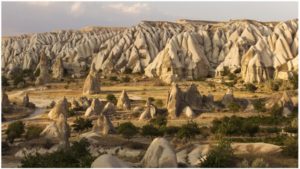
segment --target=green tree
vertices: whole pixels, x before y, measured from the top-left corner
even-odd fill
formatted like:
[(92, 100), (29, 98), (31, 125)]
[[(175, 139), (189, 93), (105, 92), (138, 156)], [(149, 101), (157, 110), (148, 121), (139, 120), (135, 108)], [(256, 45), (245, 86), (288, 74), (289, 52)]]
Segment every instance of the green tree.
[(20, 167), (25, 168), (89, 168), (94, 160), (95, 158), (90, 153), (88, 149), (89, 143), (84, 139), (83, 139), (78, 142), (74, 142), (70, 149), (66, 150), (59, 150), (52, 153), (42, 154), (44, 155), (38, 154), (40, 153), (26, 155), (21, 161), (21, 163)]
[(75, 130), (73, 131), (80, 132), (93, 127), (92, 122), (93, 121), (89, 119), (85, 119), (81, 117), (78, 118), (77, 117), (74, 121), (74, 125), (73, 123), (72, 128)]
[(25, 138), (28, 140), (34, 139), (39, 137), (41, 132), (44, 130), (40, 127), (38, 126), (28, 126), (25, 134)]
[(258, 89), (257, 88), (254, 84), (250, 83), (246, 83), (245, 86), (245, 88), (247, 91), (254, 92)]
[(138, 133), (138, 129), (135, 125), (130, 122), (126, 122), (121, 124), (119, 124), (121, 125), (117, 127), (117, 132), (123, 136), (124, 138), (129, 139), (131, 138)]
[(190, 139), (195, 138), (196, 135), (200, 134), (200, 130), (197, 123), (196, 123), (192, 121), (188, 121), (188, 123), (181, 126), (182, 127), (178, 130), (177, 135), (177, 137), (181, 139), (190, 140)]
[(7, 136), (7, 140), (11, 143), (13, 143), (15, 138), (20, 138), (21, 136), (25, 131), (24, 126), (25, 126), (23, 122), (19, 121), (14, 122), (9, 124), (7, 129), (6, 132)]
[(118, 103), (117, 102), (117, 97), (116, 99), (115, 95), (111, 94), (109, 94), (106, 96), (106, 100), (113, 103), (114, 104)]
[(234, 167), (234, 161), (235, 157), (233, 153), (233, 149), (231, 147), (230, 142), (224, 140), (220, 140), (222, 141), (219, 141), (218, 145), (213, 147), (209, 152), (206, 159), (201, 163), (201, 167), (212, 168), (227, 168)]
[(141, 130), (141, 135), (146, 136), (148, 136), (152, 138), (155, 137), (164, 135), (163, 134), (163, 132), (151, 124), (147, 124), (149, 125), (144, 125)]

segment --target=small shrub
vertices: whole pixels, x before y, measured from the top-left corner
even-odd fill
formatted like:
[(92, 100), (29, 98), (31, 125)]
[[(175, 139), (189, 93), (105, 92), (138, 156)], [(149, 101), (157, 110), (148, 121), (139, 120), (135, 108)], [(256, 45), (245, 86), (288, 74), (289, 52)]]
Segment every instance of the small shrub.
[(74, 125), (73, 123), (72, 128), (75, 130), (73, 131), (80, 132), (86, 130), (93, 127), (92, 122), (92, 120), (81, 118), (83, 117), (78, 117), (80, 118), (76, 118), (74, 121)]
[(164, 116), (160, 115), (150, 120), (150, 124), (151, 124), (155, 127), (157, 128), (164, 127), (167, 125), (167, 118)]
[(262, 158), (258, 158), (254, 160), (251, 165), (252, 168), (268, 168), (269, 166), (269, 164), (265, 162)]
[(151, 124), (147, 124), (149, 125), (144, 125), (141, 130), (141, 135), (144, 136), (150, 136), (151, 138), (159, 136), (162, 136), (163, 134), (159, 129), (155, 127)]
[(8, 80), (3, 74), (1, 78), (2, 78), (2, 86), (9, 86)]
[(71, 117), (76, 115), (75, 111), (71, 109), (70, 108), (67, 112), (67, 117)]
[(237, 78), (235, 74), (230, 72), (230, 74), (229, 72), (227, 76), (229, 80), (235, 80)]
[(248, 84), (245, 84), (245, 88), (247, 91), (254, 92), (258, 89), (257, 88), (254, 84), (250, 83), (246, 83)]
[(17, 122), (10, 123), (8, 126), (7, 131), (6, 129), (7, 138), (10, 143), (13, 143), (15, 138), (20, 138), (21, 136), (25, 131), (24, 126), (25, 126), (23, 122), (19, 121), (15, 121)]
[(106, 96), (106, 100), (115, 104), (117, 103), (117, 97), (116, 99), (115, 95), (111, 94), (109, 94)]
[(269, 83), (269, 88), (273, 91), (278, 91), (282, 83), (282, 81), (276, 80), (270, 80)]
[(230, 102), (232, 103), (229, 103), (227, 107), (228, 107), (230, 111), (235, 112), (239, 111), (241, 107), (240, 106), (239, 104), (235, 102)]
[(271, 113), (273, 117), (280, 117), (282, 113), (283, 108), (281, 107), (276, 103), (275, 106), (274, 104), (270, 110), (270, 114)]
[(138, 128), (135, 126), (130, 122), (126, 122), (121, 124), (119, 124), (121, 125), (117, 127), (117, 132), (123, 136), (124, 138), (129, 139), (131, 138), (138, 133)]
[(131, 68), (127, 68), (127, 66), (124, 71), (125, 74), (131, 74), (132, 73), (132, 69)]
[(158, 107), (163, 107), (164, 105), (162, 100), (161, 99), (157, 99), (157, 101), (156, 99), (154, 104)]
[(126, 77), (122, 77), (121, 80), (121, 81), (126, 83), (129, 82), (131, 81), (129, 80), (131, 80), (129, 76), (124, 76)]
[(222, 76), (226, 76), (230, 73), (231, 73), (229, 69), (229, 67), (225, 66), (224, 65), (224, 70), (221, 74)]
[(15, 75), (13, 79), (13, 83), (14, 85), (18, 85), (18, 84), (23, 82), (24, 84), (25, 82), (25, 80), (23, 78), (22, 72), (21, 74)]
[(282, 153), (287, 156), (295, 158), (298, 158), (298, 140), (296, 138), (290, 137), (286, 137), (288, 138), (284, 141), (284, 145)]
[(41, 132), (44, 130), (40, 127), (36, 126), (29, 126), (27, 129), (26, 133), (25, 134), (25, 138), (28, 140), (34, 139), (39, 137)]
[(201, 167), (214, 168), (229, 168), (234, 166), (234, 161), (235, 157), (233, 153), (233, 149), (231, 147), (230, 142), (223, 140), (221, 140), (218, 144), (218, 145), (212, 148), (209, 152), (206, 159), (201, 163)]
[(252, 103), (254, 107), (254, 110), (257, 112), (265, 112), (266, 110), (265, 106), (265, 102), (261, 99), (256, 99), (258, 100), (253, 100)]
[(164, 130), (164, 133), (169, 136), (173, 136), (177, 134), (180, 128), (181, 127), (173, 126), (168, 126), (170, 127), (166, 127)]
[(200, 130), (197, 123), (190, 121), (186, 124), (182, 125), (182, 127), (178, 130), (177, 135), (178, 138), (182, 139), (189, 140), (193, 138), (195, 138), (196, 135), (200, 134)]
[(289, 80), (292, 85), (294, 89), (298, 89), (298, 73), (297, 72), (293, 72), (293, 74), (289, 79), (291, 80)]
[(111, 81), (118, 81), (118, 77), (116, 76), (110, 76), (109, 79)]

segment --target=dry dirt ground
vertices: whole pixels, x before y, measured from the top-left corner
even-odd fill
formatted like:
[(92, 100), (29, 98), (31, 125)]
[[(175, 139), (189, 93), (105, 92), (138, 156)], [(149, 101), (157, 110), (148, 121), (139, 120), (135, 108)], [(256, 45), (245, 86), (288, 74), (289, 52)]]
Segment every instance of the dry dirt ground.
[[(45, 108), (52, 100), (56, 101), (64, 97), (65, 97), (70, 101), (74, 98), (78, 98), (82, 96), (82, 89), (84, 78), (66, 83), (61, 82), (57, 83), (51, 83), (46, 86), (29, 87), (24, 89), (7, 91), (10, 101), (20, 104), (24, 95), (28, 93), (31, 102), (35, 103), (38, 108), (37, 110), (22, 116), (17, 116), (29, 125), (33, 124), (45, 126), (51, 121), (46, 117), (49, 110)], [(103, 79), (100, 94), (86, 96), (92, 98), (98, 98), (101, 100), (106, 100), (107, 94), (114, 94), (117, 98), (121, 94), (122, 90), (126, 90), (134, 106), (143, 106), (144, 102), (148, 97), (152, 97), (156, 99), (161, 99), (165, 106), (170, 86), (171, 85), (163, 85), (155, 80), (143, 80), (136, 82), (123, 83), (104, 80)], [(215, 83), (215, 87), (211, 87), (206, 81), (188, 81), (179, 83), (180, 88), (184, 89), (193, 83), (197, 85), (201, 94), (208, 95), (209, 92), (214, 96), (214, 100), (217, 101), (221, 100), (227, 89), (224, 85)], [(209, 126), (212, 120), (226, 116), (231, 116), (233, 115), (245, 117), (253, 116), (257, 116), (258, 114), (254, 112), (203, 112), (193, 120), (201, 126)], [(268, 91), (259, 91), (252, 93), (234, 88), (234, 96), (237, 98), (241, 98), (248, 99), (269, 97), (273, 92)], [(138, 117), (129, 118), (133, 116), (125, 116), (131, 112), (118, 111), (115, 114), (128, 117), (124, 119), (119, 119), (113, 118), (112, 123), (116, 125), (126, 121), (130, 121), (138, 126), (144, 126), (147, 122), (138, 121)], [(18, 160), (14, 159), (12, 154), (3, 156), (2, 167), (17, 167)], [(189, 120), (181, 117), (180, 119), (168, 120), (168, 125), (173, 126), (180, 126)], [(132, 140), (149, 144), (151, 140), (138, 137)], [(279, 166), (293, 166), (298, 163), (294, 161), (292, 163), (285, 163)], [(2, 125), (2, 134), (9, 123), (5, 121)], [(281, 157), (274, 157), (275, 163), (277, 164)], [(74, 117), (68, 119), (71, 125), (75, 117)], [(14, 115), (4, 115), (4, 117), (12, 116)], [(84, 112), (79, 113), (83, 114)]]

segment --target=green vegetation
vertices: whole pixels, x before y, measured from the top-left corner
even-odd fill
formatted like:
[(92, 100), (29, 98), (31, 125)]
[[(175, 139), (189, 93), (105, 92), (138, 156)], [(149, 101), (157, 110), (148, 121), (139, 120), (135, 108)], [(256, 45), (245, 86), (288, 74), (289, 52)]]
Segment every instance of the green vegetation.
[(132, 69), (131, 68), (127, 68), (127, 66), (124, 71), (124, 74), (131, 74), (132, 73)]
[(254, 92), (258, 89), (257, 88), (254, 84), (250, 83), (246, 83), (245, 86), (245, 90), (252, 92)]
[(111, 81), (118, 81), (119, 80), (117, 76), (110, 76), (109, 79)]
[(7, 136), (7, 140), (11, 143), (13, 143), (16, 138), (20, 138), (21, 136), (25, 131), (25, 127), (24, 123), (20, 121), (17, 121), (9, 124), (7, 129), (6, 132)]
[(160, 99), (156, 99), (154, 105), (155, 103), (155, 106), (159, 107), (163, 107), (164, 105), (162, 100)]
[(254, 107), (254, 110), (259, 113), (260, 112), (266, 112), (265, 103), (265, 101), (261, 99), (256, 99), (258, 100), (253, 100), (252, 103)]
[(148, 125), (144, 125), (141, 130), (141, 135), (144, 136), (150, 136), (151, 138), (159, 136), (162, 136), (163, 134), (163, 132), (161, 131), (153, 125), (151, 124), (146, 124)]
[(269, 88), (273, 91), (278, 91), (281, 85), (282, 85), (282, 81), (280, 80), (269, 80), (268, 83)]
[(291, 137), (287, 137), (285, 141), (284, 140), (284, 145), (282, 153), (287, 156), (295, 158), (298, 158), (298, 142), (297, 138)]
[(83, 117), (78, 117), (80, 118), (76, 118), (74, 121), (74, 125), (73, 123), (72, 128), (75, 130), (73, 131), (80, 132), (86, 130), (93, 127), (92, 122), (92, 120), (81, 118)]
[(169, 136), (175, 136), (178, 132), (180, 128), (181, 127), (173, 126), (169, 126), (164, 128), (164, 133)]
[(159, 115), (159, 116), (156, 117), (150, 120), (150, 124), (157, 128), (165, 127), (167, 124), (167, 118), (164, 116)]
[(298, 89), (298, 73), (297, 72), (293, 72), (293, 76), (291, 76), (289, 80), (290, 80), (290, 82), (292, 85), (294, 89)]
[(222, 141), (219, 141), (218, 145), (212, 148), (209, 152), (206, 159), (201, 163), (201, 167), (212, 168), (225, 168), (234, 167), (234, 159), (236, 158), (233, 153), (233, 151), (230, 145), (230, 142), (224, 140), (220, 140)]
[(229, 106), (227, 106), (230, 111), (235, 112), (239, 111), (241, 107), (238, 103), (234, 102), (232, 102), (227, 105)]
[(138, 133), (138, 128), (133, 124), (130, 122), (126, 122), (121, 124), (119, 124), (121, 125), (117, 127), (117, 132), (123, 136), (124, 138), (129, 139), (131, 138)]
[(227, 135), (240, 135), (249, 134), (250, 136), (254, 136), (259, 130), (259, 125), (252, 122), (244, 118), (235, 116), (231, 116), (233, 117), (225, 117), (220, 120), (214, 120), (212, 123), (211, 131), (216, 134)]
[(128, 83), (126, 82), (130, 82), (130, 80), (131, 80), (129, 76), (125, 76), (121, 78), (121, 82)]
[(40, 127), (36, 126), (29, 126), (29, 128), (28, 126), (25, 134), (25, 138), (28, 140), (34, 139), (39, 137), (41, 132), (44, 130)]
[(9, 86), (8, 80), (3, 74), (1, 78), (2, 80), (2, 86), (5, 86), (3, 87), (8, 86)]
[(106, 96), (106, 100), (113, 103), (114, 104), (118, 103), (117, 102), (117, 97), (116, 99), (115, 95), (111, 94), (109, 94)]
[(70, 109), (67, 111), (67, 117), (71, 117), (76, 115), (74, 110)]
[(182, 126), (178, 131), (177, 133), (177, 137), (181, 139), (189, 140), (195, 138), (196, 135), (200, 134), (200, 130), (197, 123), (196, 123), (192, 121), (188, 121), (188, 123), (183, 125)]
[(30, 155), (32, 154), (27, 155), (21, 160), (21, 164), (20, 167), (25, 168), (87, 168), (91, 166), (91, 164), (95, 158), (90, 154), (88, 149), (89, 143), (85, 140), (83, 139), (78, 142), (74, 142), (70, 149), (66, 150), (59, 150), (52, 153), (48, 153), (43, 155), (37, 153), (34, 155)]

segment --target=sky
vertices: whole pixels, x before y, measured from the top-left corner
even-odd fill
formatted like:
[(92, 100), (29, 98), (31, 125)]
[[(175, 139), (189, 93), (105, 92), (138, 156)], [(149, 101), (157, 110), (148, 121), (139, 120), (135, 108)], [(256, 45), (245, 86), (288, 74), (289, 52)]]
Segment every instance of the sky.
[(2, 36), (20, 35), (25, 33), (46, 32), (64, 29), (78, 29), (87, 26), (120, 26), (125, 27), (135, 25), (143, 20), (164, 21), (175, 21), (179, 19), (209, 20), (216, 21), (226, 21), (232, 19), (252, 19), (262, 21), (283, 21), (298, 18), (298, 4), (296, 1), (292, 2), (283, 1), (251, 2), (241, 1), (215, 2), (217, 1), (209, 2), (194, 2), (152, 2), (143, 1), (123, 2), (90, 2), (70, 1), (66, 2), (48, 1), (34, 1), (2, 2), (1, 20)]

